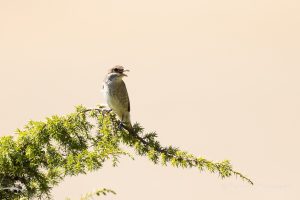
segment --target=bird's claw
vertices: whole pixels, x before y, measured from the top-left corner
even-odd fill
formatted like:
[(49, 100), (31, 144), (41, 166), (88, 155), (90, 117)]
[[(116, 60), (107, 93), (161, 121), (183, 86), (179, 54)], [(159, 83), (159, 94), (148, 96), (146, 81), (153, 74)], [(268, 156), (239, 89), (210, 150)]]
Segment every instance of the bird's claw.
[(118, 128), (122, 130), (124, 127), (124, 126), (123, 122), (120, 122), (118, 126)]
[(113, 110), (109, 108), (106, 108), (102, 110), (102, 114), (105, 115), (111, 112)]

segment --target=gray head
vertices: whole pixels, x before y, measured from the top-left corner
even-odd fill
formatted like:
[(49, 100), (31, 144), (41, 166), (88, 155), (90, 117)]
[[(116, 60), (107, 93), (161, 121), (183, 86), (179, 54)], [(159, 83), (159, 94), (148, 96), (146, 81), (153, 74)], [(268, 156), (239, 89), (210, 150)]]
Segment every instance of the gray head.
[(111, 81), (112, 80), (116, 78), (121, 80), (123, 77), (128, 76), (123, 72), (129, 72), (129, 70), (124, 69), (124, 67), (120, 65), (117, 65), (113, 67), (114, 68), (109, 69), (108, 73), (108, 77)]

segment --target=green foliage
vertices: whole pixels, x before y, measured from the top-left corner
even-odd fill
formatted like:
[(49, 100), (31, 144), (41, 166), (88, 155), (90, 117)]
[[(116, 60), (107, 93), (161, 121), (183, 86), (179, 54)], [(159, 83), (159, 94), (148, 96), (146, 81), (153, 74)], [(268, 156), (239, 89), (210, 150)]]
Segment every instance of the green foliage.
[(95, 195), (96, 196), (106, 196), (108, 194), (114, 194), (115, 196), (116, 192), (110, 189), (102, 188), (104, 189), (99, 189), (94, 192), (91, 192), (86, 194), (79, 199), (82, 200), (86, 200), (93, 199)]
[[(87, 200), (94, 199), (95, 196), (105, 196), (109, 194), (114, 194), (115, 196), (116, 192), (110, 189), (104, 188), (102, 189), (98, 189), (94, 192), (90, 192), (85, 194), (86, 195), (81, 196), (80, 200)], [(65, 200), (71, 200), (70, 198), (66, 198)]]
[[(217, 162), (213, 162), (200, 157), (199, 159), (193, 155), (172, 146), (164, 147), (156, 140), (156, 132), (144, 133), (144, 129), (138, 124), (134, 124), (133, 129), (126, 128), (119, 128), (120, 122), (112, 112), (108, 113), (101, 107), (94, 109), (87, 109), (82, 106), (78, 106), (75, 112), (65, 116), (54, 116), (47, 118), (45, 122), (30, 121), (23, 130), (17, 130), (17, 136), (14, 138), (10, 136), (0, 137), (0, 199), (12, 199), (51, 198), (51, 189), (67, 176), (75, 176), (79, 174), (85, 174), (91, 171), (100, 169), (105, 161), (112, 160), (113, 166), (117, 166), (119, 157), (124, 155), (132, 157), (131, 155), (120, 148), (125, 145), (133, 148), (138, 155), (142, 156), (146, 156), (155, 164), (161, 163), (163, 165), (171, 164), (172, 166), (184, 168), (197, 168), (201, 171), (206, 170), (210, 172), (219, 174), (221, 178), (229, 177), (234, 175), (252, 184), (252, 181), (240, 173), (233, 170), (229, 161)], [(112, 191), (104, 190), (102, 194), (107, 193)]]

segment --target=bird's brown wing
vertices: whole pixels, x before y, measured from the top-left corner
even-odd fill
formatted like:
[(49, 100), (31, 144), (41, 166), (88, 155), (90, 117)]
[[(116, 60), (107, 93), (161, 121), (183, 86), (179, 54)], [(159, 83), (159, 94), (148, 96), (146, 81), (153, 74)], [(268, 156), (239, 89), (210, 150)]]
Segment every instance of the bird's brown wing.
[(124, 82), (122, 80), (122, 83), (120, 85), (119, 92), (123, 94), (119, 95), (119, 96), (121, 99), (120, 98), (120, 103), (124, 105), (121, 105), (124, 107), (122, 108), (127, 108), (127, 111), (130, 112), (130, 102), (126, 86)]
[(128, 97), (128, 112), (130, 112), (130, 101)]

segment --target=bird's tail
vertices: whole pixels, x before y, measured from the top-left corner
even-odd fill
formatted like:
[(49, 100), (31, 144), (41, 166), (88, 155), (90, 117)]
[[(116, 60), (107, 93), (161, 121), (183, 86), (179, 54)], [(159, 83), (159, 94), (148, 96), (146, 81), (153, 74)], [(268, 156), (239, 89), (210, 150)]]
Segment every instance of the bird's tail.
[(130, 131), (133, 130), (133, 129), (130, 118), (130, 113), (129, 112), (124, 114), (123, 113), (122, 119), (122, 123), (124, 123), (124, 124)]

